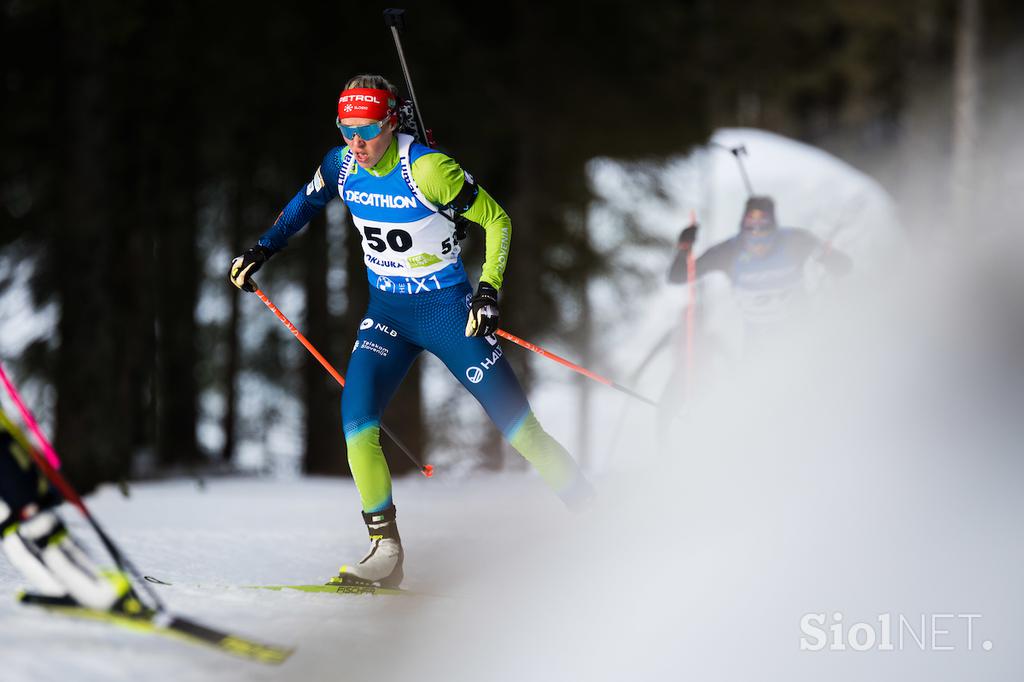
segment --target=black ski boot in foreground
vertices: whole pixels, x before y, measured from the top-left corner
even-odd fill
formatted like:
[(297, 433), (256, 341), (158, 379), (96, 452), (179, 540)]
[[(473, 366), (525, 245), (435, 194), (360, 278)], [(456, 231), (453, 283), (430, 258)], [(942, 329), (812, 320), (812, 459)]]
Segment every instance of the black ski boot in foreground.
[(327, 585), (376, 585), (389, 588), (398, 588), (404, 577), (403, 569), (404, 553), (396, 522), (396, 509), (393, 505), (379, 512), (362, 514), (367, 527), (371, 543), (369, 551), (363, 559), (354, 565), (344, 565), (340, 567), (339, 574), (329, 581)]

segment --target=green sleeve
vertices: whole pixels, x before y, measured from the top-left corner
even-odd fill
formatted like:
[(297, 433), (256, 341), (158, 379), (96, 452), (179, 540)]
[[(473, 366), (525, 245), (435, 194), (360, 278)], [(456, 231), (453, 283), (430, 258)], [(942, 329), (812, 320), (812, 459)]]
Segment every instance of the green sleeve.
[[(497, 289), (501, 288), (511, 240), (511, 221), (505, 211), (481, 186), (472, 207), (463, 215), (469, 220), (482, 226), (485, 231), (486, 254), (480, 279), (489, 283)], [(465, 181), (463, 171), (456, 161), (442, 153), (429, 153), (418, 158), (412, 165), (413, 178), (425, 197), (434, 204), (441, 206), (448, 204), (457, 196)]]

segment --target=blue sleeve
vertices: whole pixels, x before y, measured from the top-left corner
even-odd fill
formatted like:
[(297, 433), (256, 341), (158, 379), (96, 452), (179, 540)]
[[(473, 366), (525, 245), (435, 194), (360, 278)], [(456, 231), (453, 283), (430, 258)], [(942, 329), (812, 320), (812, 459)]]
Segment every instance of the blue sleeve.
[(338, 196), (338, 180), (345, 149), (337, 146), (328, 152), (309, 183), (299, 190), (282, 211), (271, 228), (259, 238), (258, 244), (275, 253), (286, 246), (289, 238), (299, 231), (334, 198)]

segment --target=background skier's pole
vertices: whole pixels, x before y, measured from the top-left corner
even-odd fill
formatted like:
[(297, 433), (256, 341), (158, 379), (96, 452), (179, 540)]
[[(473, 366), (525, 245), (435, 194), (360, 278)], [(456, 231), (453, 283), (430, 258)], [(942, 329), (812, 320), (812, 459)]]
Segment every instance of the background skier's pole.
[(79, 510), (96, 533), (119, 569), (133, 578), (135, 582), (143, 587), (152, 600), (156, 611), (165, 611), (164, 604), (142, 577), (140, 573), (106, 533), (93, 516), (78, 493), (64, 477), (48, 462), (48, 457), (59, 462), (56, 452), (42, 432), (33, 416), (24, 403), (0, 363), (0, 377), (8, 393), (19, 409), (26, 424), (35, 436), (40, 447), (49, 456), (45, 458), (37, 449), (31, 446), (13, 423), (0, 410), (0, 422), (27, 452), (46, 477), (60, 492), (65, 499)]
[(710, 145), (724, 149), (732, 154), (736, 161), (747, 191), (749, 196), (754, 196), (754, 192), (741, 157), (747, 155), (747, 151), (744, 144), (734, 147), (730, 147), (713, 141)]
[[(264, 303), (320, 363), (335, 380), (344, 388), (346, 382), (342, 376), (270, 300), (257, 286), (255, 280), (250, 280), (254, 288), (254, 292)], [(385, 425), (381, 422), (381, 429), (420, 470), (423, 475), (429, 478), (433, 476), (433, 465), (424, 465), (414, 456), (406, 445)]]
[[(696, 290), (696, 261), (692, 246), (687, 254), (686, 266), (688, 291), (688, 299), (685, 318), (685, 351), (686, 373), (686, 399), (689, 400), (691, 390), (693, 386), (694, 362), (695, 353), (694, 348), (695, 326), (695, 314), (697, 301)], [(691, 210), (690, 217), (690, 225), (695, 226), (697, 223), (695, 211)]]

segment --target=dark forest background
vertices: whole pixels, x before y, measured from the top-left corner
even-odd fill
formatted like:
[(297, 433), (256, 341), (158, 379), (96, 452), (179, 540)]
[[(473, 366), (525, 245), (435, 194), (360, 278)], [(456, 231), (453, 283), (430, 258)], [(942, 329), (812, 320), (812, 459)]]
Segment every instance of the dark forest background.
[[(380, 15), (388, 3), (278, 3), (4, 0), (0, 4), (0, 250), (11, 261), (33, 260), (32, 299), (36, 308), (57, 304), (56, 335), (36, 341), (18, 358), (3, 358), (22, 380), (32, 377), (53, 386), (56, 445), (69, 476), (86, 492), (100, 482), (127, 478), (145, 458), (152, 473), (231, 465), (239, 442), (276, 417), (272, 404), (255, 424), (239, 419), (237, 407), (252, 376), (302, 398), (305, 412), (305, 472), (346, 473), (336, 385), (311, 358), (295, 373), (285, 355), (298, 352), (294, 339), (270, 318), (259, 338), (242, 339), (242, 316), (270, 314), (230, 288), (225, 311), (209, 316), (199, 309), (202, 291), (225, 286), (229, 259), (252, 244), (340, 138), (334, 125), (336, 95), (348, 76), (377, 71), (402, 84), (395, 48)], [(420, 104), (436, 137), (508, 210), (516, 227), (502, 312), (522, 336), (542, 342), (554, 333), (569, 339), (584, 333), (561, 318), (557, 298), (581, 291), (591, 278), (609, 276), (607, 263), (591, 248), (581, 219), (590, 200), (584, 165), (595, 156), (656, 161), (702, 143), (717, 126), (754, 125), (812, 142), (835, 138), (856, 151), (887, 145), (907, 132), (909, 92), (949, 76), (965, 5), (981, 5), (983, 50), (997, 50), (1024, 35), (1024, 10), (1013, 0), (812, 1), (650, 0), (646, 2), (526, 3), (429, 2), (410, 6), (404, 42)], [(356, 232), (332, 236), (322, 215), (261, 273), (266, 290), (300, 287), (306, 306), (293, 320), (341, 371), (365, 304), (366, 286)], [(429, 450), (420, 385), (414, 371), (384, 418), (417, 453)], [(222, 448), (207, 453), (196, 438), (201, 395), (212, 390), (221, 397)], [(464, 251), (471, 274), (479, 270), (482, 239), (472, 234)], [(522, 355), (511, 357), (527, 384), (531, 378)], [(393, 472), (408, 469), (408, 462), (394, 457)]]

